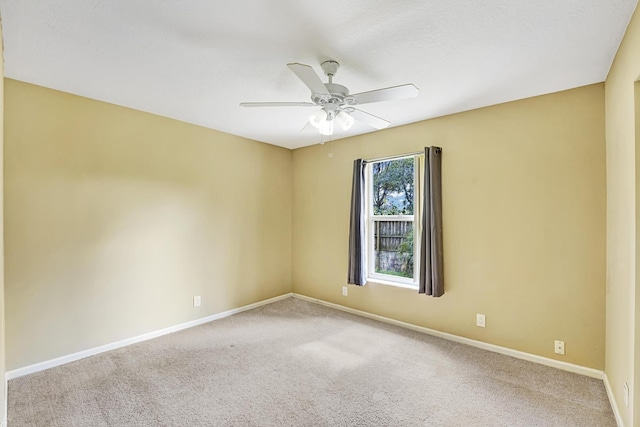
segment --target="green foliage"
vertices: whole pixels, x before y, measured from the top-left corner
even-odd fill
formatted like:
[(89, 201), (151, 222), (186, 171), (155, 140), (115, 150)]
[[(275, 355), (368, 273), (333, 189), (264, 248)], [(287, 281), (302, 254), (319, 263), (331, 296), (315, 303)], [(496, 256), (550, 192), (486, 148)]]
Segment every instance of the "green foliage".
[(413, 277), (414, 259), (414, 235), (413, 231), (409, 231), (405, 236), (402, 242), (399, 247), (398, 251), (399, 255), (403, 258), (403, 264), (402, 271), (409, 275), (404, 277)]
[[(393, 160), (382, 162), (373, 163), (373, 201), (374, 213), (380, 215), (413, 215), (414, 187), (414, 158), (407, 158), (405, 159)], [(404, 196), (402, 206), (398, 206), (391, 200), (395, 196)]]

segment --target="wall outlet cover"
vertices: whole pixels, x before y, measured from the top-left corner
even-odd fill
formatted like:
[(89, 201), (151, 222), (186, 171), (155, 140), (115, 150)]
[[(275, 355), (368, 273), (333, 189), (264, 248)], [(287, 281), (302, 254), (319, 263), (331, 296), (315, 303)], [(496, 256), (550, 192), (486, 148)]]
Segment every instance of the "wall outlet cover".
[(486, 318), (484, 314), (477, 314), (476, 321), (476, 326), (484, 328), (486, 325)]
[(201, 304), (201, 296), (194, 296), (193, 301), (193, 306), (195, 307), (199, 307)]
[(562, 341), (556, 340), (554, 344), (554, 352), (557, 354), (564, 355), (565, 353), (565, 345), (564, 341)]
[(343, 286), (342, 289), (342, 295), (344, 296), (348, 296), (348, 288), (347, 286)]

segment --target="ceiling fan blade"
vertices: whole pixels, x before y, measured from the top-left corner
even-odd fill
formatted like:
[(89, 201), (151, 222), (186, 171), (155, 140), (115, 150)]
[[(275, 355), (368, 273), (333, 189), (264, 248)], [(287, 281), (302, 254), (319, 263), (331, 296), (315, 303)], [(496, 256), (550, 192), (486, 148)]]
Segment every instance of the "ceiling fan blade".
[(318, 132), (318, 129), (314, 127), (311, 123), (307, 121), (305, 125), (305, 126), (302, 127), (300, 131), (301, 133), (305, 132), (309, 132), (313, 131)]
[(405, 99), (418, 96), (419, 90), (415, 85), (411, 84), (402, 85), (350, 95), (356, 102), (358, 104), (372, 103), (377, 102), (395, 100)]
[(372, 127), (380, 130), (388, 127), (391, 123), (388, 121), (361, 110), (355, 109), (351, 109), (354, 111), (350, 111), (351, 116), (356, 120), (360, 121), (367, 124)]
[(329, 92), (320, 78), (313, 69), (313, 68), (307, 65), (295, 63), (286, 64), (308, 88), (315, 94), (320, 94), (330, 96)]
[(315, 106), (315, 103), (305, 102), (244, 102), (239, 104), (240, 106), (247, 107), (308, 107)]

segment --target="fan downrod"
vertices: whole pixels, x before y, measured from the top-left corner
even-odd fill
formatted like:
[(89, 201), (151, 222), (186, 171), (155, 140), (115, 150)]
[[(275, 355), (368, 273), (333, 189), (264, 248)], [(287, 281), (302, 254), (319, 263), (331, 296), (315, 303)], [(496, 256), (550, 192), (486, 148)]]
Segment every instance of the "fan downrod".
[(323, 95), (316, 94), (312, 94), (312, 101), (319, 105), (323, 105), (331, 103), (339, 105), (343, 104), (345, 99), (349, 96), (349, 91), (345, 86), (333, 83), (333, 77), (337, 72), (340, 65), (337, 61), (332, 60), (328, 60), (321, 63), (321, 67), (324, 73), (328, 78), (328, 83), (324, 84), (330, 94), (330, 98)]

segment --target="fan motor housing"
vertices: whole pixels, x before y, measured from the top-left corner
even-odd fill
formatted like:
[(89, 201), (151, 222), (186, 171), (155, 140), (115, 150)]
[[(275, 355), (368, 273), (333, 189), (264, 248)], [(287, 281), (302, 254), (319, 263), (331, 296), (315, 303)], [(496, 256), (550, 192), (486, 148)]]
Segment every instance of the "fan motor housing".
[(327, 99), (326, 95), (316, 94), (312, 94), (312, 101), (317, 104), (323, 104), (332, 100), (334, 101), (338, 101), (338, 103), (343, 103), (345, 98), (349, 95), (349, 90), (345, 86), (333, 83), (326, 83), (325, 86), (331, 95), (331, 99)]

